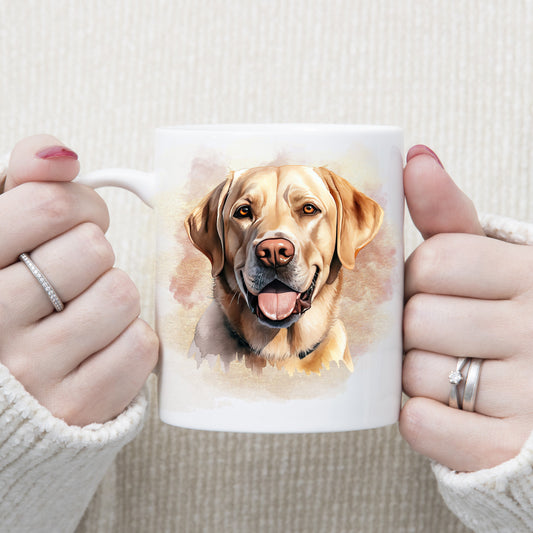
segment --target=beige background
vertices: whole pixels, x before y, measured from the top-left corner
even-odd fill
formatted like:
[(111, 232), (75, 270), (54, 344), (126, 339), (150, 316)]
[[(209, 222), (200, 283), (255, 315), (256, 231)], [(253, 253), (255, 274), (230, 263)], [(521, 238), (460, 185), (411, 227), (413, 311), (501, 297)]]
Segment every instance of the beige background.
[[(104, 166), (151, 167), (153, 126), (164, 124), (209, 122), (284, 121), (381, 123), (399, 125), (406, 130), (406, 147), (422, 141), (434, 148), (457, 181), (475, 200), (479, 210), (533, 220), (531, 173), (533, 97), (533, 2), (525, 0), (471, 1), (330, 0), (110, 1), (0, 1), (0, 151), (8, 151), (20, 137), (45, 131), (57, 135), (79, 153), (84, 171)], [(142, 435), (119, 455), (80, 526), (80, 531), (149, 532), (171, 531), (292, 532), (459, 532), (463, 529), (442, 504), (426, 460), (412, 453), (399, 437), (396, 427), (355, 433), (316, 435), (260, 435), (207, 433), (164, 427), (152, 416)], [(149, 210), (123, 192), (105, 192), (114, 218), (109, 236), (117, 248), (118, 264), (131, 272), (141, 289), (144, 305), (143, 316), (153, 322), (152, 221)], [(406, 243), (410, 251), (418, 240), (411, 228)]]

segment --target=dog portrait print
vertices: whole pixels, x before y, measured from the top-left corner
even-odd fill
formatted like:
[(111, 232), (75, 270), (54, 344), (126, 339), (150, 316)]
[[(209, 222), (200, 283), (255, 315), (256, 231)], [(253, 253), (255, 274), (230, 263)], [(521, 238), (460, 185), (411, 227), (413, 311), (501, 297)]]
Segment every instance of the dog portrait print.
[(199, 202), (185, 220), (185, 227), (192, 244), (210, 260), (213, 283), (213, 300), (196, 325), (191, 351), (203, 357), (219, 357), (225, 364), (237, 359), (244, 359), (248, 367), (259, 370), (268, 364), (291, 372), (319, 373), (333, 361), (353, 371), (353, 364), (348, 345), (346, 330), (338, 310), (343, 281), (343, 269), (354, 269), (357, 253), (373, 240), (381, 225), (384, 212), (378, 203), (355, 188), (350, 182), (324, 167), (286, 165), (250, 168), (233, 171)]

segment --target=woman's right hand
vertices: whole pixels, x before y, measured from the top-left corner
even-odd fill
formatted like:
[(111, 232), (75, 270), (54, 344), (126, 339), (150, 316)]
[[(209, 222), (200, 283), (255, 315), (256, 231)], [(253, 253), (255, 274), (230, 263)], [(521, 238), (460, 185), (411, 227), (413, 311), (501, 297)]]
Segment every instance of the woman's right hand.
[[(105, 422), (119, 415), (138, 393), (157, 362), (158, 342), (156, 334), (139, 316), (140, 307), (138, 290), (126, 273), (113, 267), (115, 254), (104, 235), (109, 223), (107, 207), (99, 195), (86, 186), (71, 182), (80, 171), (77, 156), (53, 136), (38, 135), (24, 139), (15, 146), (10, 159), (4, 193), (0, 195), (0, 338), (0, 360), (33, 396), (54, 415), (73, 425), (83, 426), (95, 422)], [(65, 306), (64, 311), (56, 312), (45, 291), (18, 257), (23, 252), (27, 253), (53, 286)]]

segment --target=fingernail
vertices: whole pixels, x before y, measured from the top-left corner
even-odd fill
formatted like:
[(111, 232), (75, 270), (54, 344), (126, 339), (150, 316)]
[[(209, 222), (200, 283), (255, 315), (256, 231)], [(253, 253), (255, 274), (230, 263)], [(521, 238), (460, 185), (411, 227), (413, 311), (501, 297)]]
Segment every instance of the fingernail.
[(75, 152), (63, 146), (51, 146), (53, 147), (48, 147), (36, 153), (36, 157), (43, 159), (60, 159), (64, 158), (69, 159), (73, 159), (77, 160), (78, 156)]
[(418, 155), (425, 154), (429, 155), (434, 158), (437, 163), (444, 169), (444, 167), (438, 156), (437, 156), (435, 152), (425, 145), (416, 145), (411, 148), (408, 152), (406, 159), (407, 162), (414, 157)]

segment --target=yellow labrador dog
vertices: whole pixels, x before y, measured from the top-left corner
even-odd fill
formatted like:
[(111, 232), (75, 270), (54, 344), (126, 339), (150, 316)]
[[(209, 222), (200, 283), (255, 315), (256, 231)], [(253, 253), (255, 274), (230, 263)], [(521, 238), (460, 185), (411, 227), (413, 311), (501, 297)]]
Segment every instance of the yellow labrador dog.
[(187, 218), (185, 224), (191, 241), (211, 262), (214, 281), (214, 301), (198, 322), (191, 351), (201, 358), (220, 357), (227, 368), (232, 360), (244, 358), (249, 367), (258, 371), (268, 363), (288, 370), (320, 373), (322, 367), (329, 368), (330, 361), (343, 361), (349, 370), (353, 369), (344, 327), (336, 315), (342, 282), (341, 266), (352, 270), (358, 252), (374, 238), (382, 222), (383, 212), (377, 203), (357, 190), (347, 181), (325, 167), (288, 166), (260, 167), (231, 172), (228, 177), (206, 196)]

